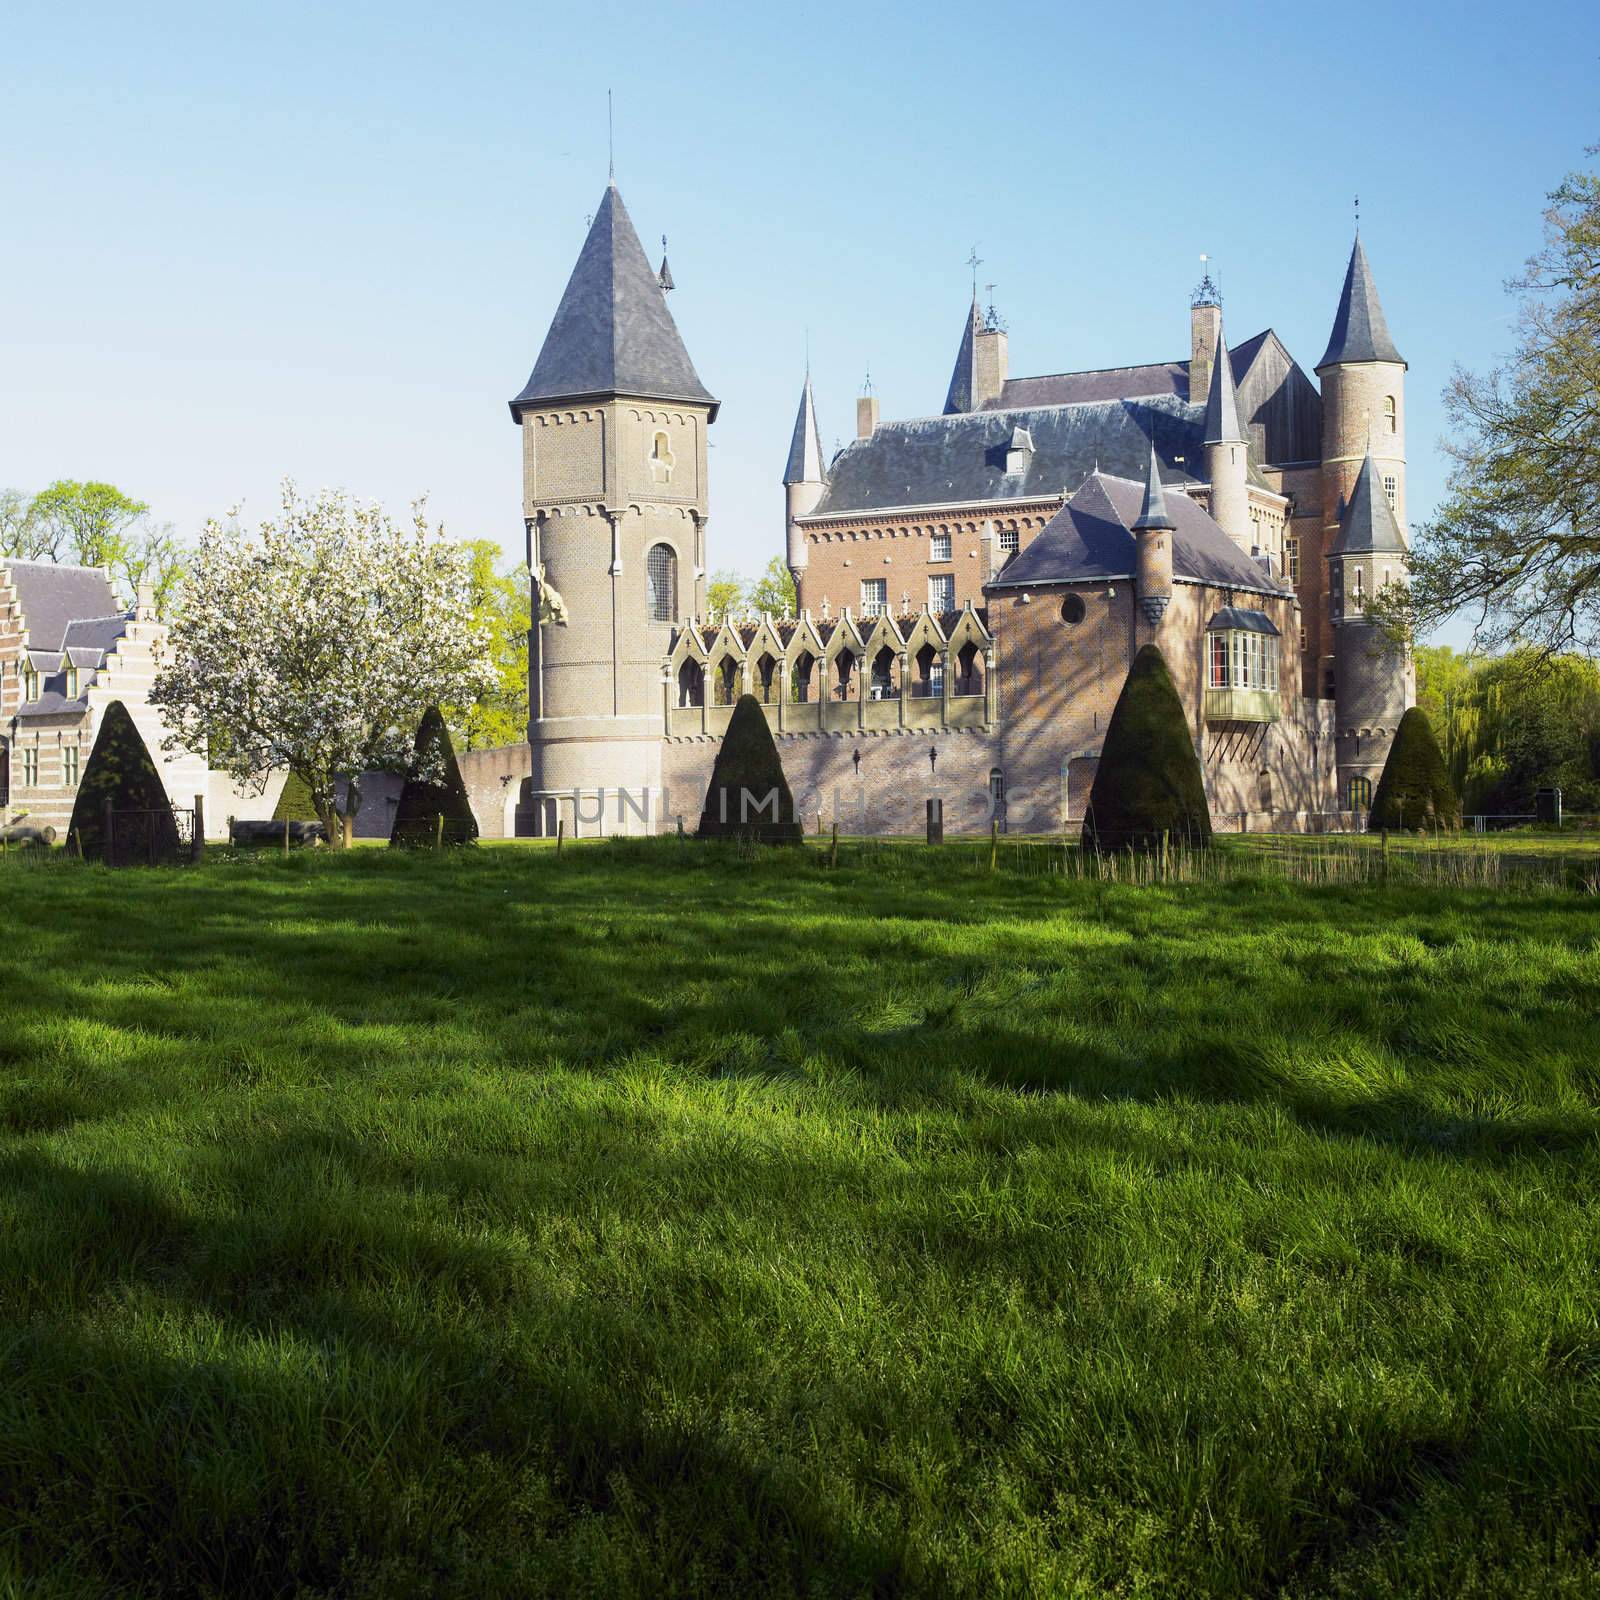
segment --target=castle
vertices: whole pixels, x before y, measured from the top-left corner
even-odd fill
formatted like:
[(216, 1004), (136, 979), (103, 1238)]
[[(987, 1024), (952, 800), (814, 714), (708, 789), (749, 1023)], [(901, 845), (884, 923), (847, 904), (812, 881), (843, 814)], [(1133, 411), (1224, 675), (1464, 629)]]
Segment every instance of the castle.
[(1010, 376), (1006, 328), (972, 296), (942, 412), (885, 423), (871, 394), (858, 400), (856, 440), (825, 460), (808, 373), (784, 470), (786, 559), (798, 589), (796, 616), (707, 616), (707, 434), (720, 405), (699, 378), (669, 311), (670, 270), (651, 268), (614, 183), (607, 188), (528, 381), (509, 405), (523, 442), (523, 496), (532, 602), (529, 744), (465, 758), (485, 833), (647, 832), (694, 822), (733, 703), (748, 691), (764, 705), (804, 822), (903, 832), (920, 826), (925, 796), (945, 797), (948, 825), (1056, 831), (1081, 823), (1107, 721), (1134, 655), (1145, 642), (1161, 647), (1187, 710), (1218, 825), (1285, 830), (1351, 824), (1368, 801), (1415, 683), (1409, 661), (1367, 607), (1406, 575), (1404, 372), (1358, 235), (1314, 384), (1271, 329), (1230, 346), (1209, 276), (1191, 298), (1187, 360), (1035, 377)]

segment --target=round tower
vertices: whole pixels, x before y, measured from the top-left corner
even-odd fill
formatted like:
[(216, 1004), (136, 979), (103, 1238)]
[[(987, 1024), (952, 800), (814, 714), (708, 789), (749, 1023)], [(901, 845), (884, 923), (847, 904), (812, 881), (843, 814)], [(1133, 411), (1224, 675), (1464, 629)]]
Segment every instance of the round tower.
[(1239, 419), (1235, 379), (1219, 315), (1216, 344), (1204, 420), (1204, 444), (1210, 489), (1209, 515), (1247, 555), (1251, 553), (1252, 535), (1249, 507), (1247, 445)]
[(553, 833), (561, 819), (571, 834), (651, 831), (661, 786), (662, 670), (678, 621), (704, 609), (707, 432), (719, 405), (700, 381), (667, 308), (662, 279), (649, 265), (614, 182), (602, 199), (529, 380), (509, 408), (523, 435), (524, 506), (534, 616), (530, 639), (531, 810), (536, 833)]
[[(786, 502), (787, 565), (795, 583), (798, 597), (801, 591), (808, 555), (805, 530), (797, 520), (814, 510), (826, 490), (826, 476), (810, 378), (808, 369), (791, 441), (784, 479)], [(804, 599), (797, 599), (797, 606), (804, 607)]]
[(1172, 540), (1175, 527), (1166, 507), (1156, 450), (1152, 442), (1143, 503), (1140, 515), (1134, 524), (1136, 594), (1140, 611), (1152, 634), (1158, 630), (1171, 599), (1173, 588), (1173, 561)]

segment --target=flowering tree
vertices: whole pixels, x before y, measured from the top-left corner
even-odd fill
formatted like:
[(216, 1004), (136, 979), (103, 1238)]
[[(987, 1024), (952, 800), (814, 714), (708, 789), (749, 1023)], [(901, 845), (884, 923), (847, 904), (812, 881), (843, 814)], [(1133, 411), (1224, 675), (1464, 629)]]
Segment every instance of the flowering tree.
[(408, 527), (395, 526), (378, 505), (359, 505), (340, 491), (304, 499), (285, 481), (280, 514), (249, 534), (235, 520), (207, 522), (186, 575), (182, 603), (150, 697), (171, 728), (168, 746), (210, 750), (212, 762), (240, 781), (263, 783), (271, 770), (288, 768), (302, 775), (331, 843), (348, 844), (363, 771), (408, 766), (420, 716), (431, 703), (470, 704), (493, 688), (488, 631), (474, 616), (470, 553), (428, 527), (420, 500)]

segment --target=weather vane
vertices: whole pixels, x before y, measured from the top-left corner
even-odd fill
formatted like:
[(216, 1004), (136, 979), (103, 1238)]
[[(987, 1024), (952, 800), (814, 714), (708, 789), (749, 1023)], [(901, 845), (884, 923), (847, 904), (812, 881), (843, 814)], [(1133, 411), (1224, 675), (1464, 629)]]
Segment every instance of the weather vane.
[(974, 243), (968, 259), (966, 263), (972, 271), (973, 289), (975, 297), (977, 288), (977, 269), (984, 263), (977, 253), (977, 244)]
[(1359, 195), (1357, 194), (1354, 199), (1355, 219), (1356, 228), (1359, 232), (1360, 214), (1360, 204)]

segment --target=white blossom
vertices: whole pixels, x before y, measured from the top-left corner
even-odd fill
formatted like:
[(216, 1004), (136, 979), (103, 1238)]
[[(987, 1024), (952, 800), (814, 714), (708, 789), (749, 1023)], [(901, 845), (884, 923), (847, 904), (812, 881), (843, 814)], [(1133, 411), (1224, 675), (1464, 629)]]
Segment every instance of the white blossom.
[(428, 704), (470, 704), (494, 685), (488, 630), (472, 618), (469, 554), (428, 526), (423, 501), (415, 503), (410, 526), (396, 527), (377, 504), (358, 504), (343, 492), (326, 490), (307, 500), (286, 480), (280, 514), (251, 533), (236, 522), (208, 521), (187, 569), (183, 598), (151, 695), (172, 730), (166, 747), (209, 749), (212, 761), (240, 782), (262, 783), (271, 771), (290, 767), (304, 777), (331, 838), (342, 838), (360, 797), (353, 783), (340, 808), (336, 779), (409, 762), (413, 733)]

